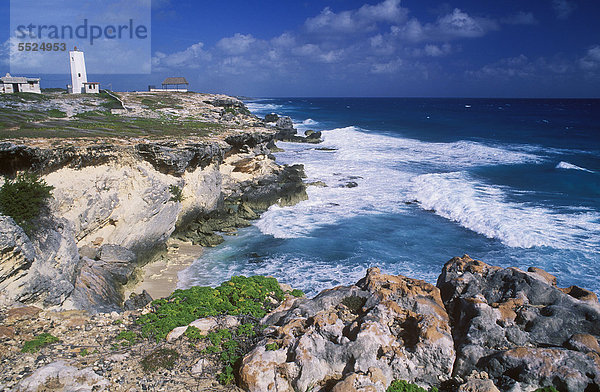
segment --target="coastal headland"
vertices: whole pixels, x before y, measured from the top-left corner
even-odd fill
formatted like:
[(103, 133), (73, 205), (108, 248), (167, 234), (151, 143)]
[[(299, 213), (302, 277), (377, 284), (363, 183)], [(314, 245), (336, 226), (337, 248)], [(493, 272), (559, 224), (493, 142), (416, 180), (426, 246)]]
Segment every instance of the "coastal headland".
[(387, 275), (373, 267), (355, 284), (327, 289), (310, 300), (299, 291), (266, 277), (235, 277), (216, 288), (192, 288), (173, 292), (176, 273), (200, 255), (202, 247), (216, 246), (274, 204), (291, 205), (307, 198), (302, 165), (279, 166), (272, 154), (277, 140), (318, 143), (321, 133), (297, 136), (291, 119), (284, 117), (256, 118), (238, 98), (205, 94), (120, 93), (73, 98), (55, 92), (38, 97), (22, 94), (0, 98), (0, 172), (3, 183), (21, 171), (33, 172), (52, 187), (52, 195), (42, 213), (25, 229), (8, 215), (0, 215), (0, 389), (19, 391), (131, 391), (154, 390), (191, 391), (436, 391), (600, 391), (600, 304), (595, 294), (581, 287), (560, 288), (555, 277), (533, 266), (527, 270), (495, 267), (465, 256), (447, 261), (435, 285), (408, 277)]

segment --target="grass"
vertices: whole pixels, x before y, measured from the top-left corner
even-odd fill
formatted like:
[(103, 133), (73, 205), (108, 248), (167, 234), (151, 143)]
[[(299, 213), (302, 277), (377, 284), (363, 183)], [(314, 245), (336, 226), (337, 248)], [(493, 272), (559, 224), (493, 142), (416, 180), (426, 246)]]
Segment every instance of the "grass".
[(59, 341), (58, 338), (48, 333), (42, 333), (34, 338), (33, 340), (27, 341), (25, 342), (21, 352), (26, 353), (34, 353), (38, 351), (43, 347)]

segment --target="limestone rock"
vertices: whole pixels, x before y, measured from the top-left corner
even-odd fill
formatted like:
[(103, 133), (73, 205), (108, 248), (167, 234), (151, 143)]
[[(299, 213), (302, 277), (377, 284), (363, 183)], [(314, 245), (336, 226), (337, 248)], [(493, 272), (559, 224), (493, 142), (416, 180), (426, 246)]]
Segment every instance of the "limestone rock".
[(458, 392), (500, 392), (491, 380), (477, 379), (472, 379), (463, 384), (458, 388)]
[(124, 302), (123, 309), (126, 310), (135, 310), (140, 309), (144, 307), (153, 300), (152, 296), (144, 289), (141, 294), (131, 293), (129, 298)]
[(186, 171), (192, 170), (198, 167), (204, 168), (212, 163), (222, 161), (224, 152), (219, 146), (213, 143), (203, 143), (187, 144), (182, 146), (174, 142), (165, 142), (161, 143), (141, 143), (136, 146), (136, 150), (141, 157), (151, 163), (155, 169), (162, 173), (180, 176)]
[(6, 286), (12, 281), (17, 281), (24, 277), (34, 261), (35, 257), (35, 250), (30, 240), (21, 227), (16, 224), (12, 218), (0, 215), (0, 290), (4, 292)]
[(58, 390), (84, 392), (89, 391), (102, 391), (107, 390), (109, 383), (104, 377), (98, 375), (90, 368), (79, 369), (69, 365), (63, 361), (58, 361), (52, 363), (37, 370), (30, 376), (22, 380), (15, 389), (15, 392), (36, 392), (42, 390)]
[[(305, 390), (312, 386), (316, 392), (334, 382), (341, 383), (339, 389), (351, 384), (356, 390), (383, 390), (395, 379), (404, 379), (422, 384), (433, 385), (450, 378), (454, 359), (454, 348), (447, 315), (444, 309), (439, 292), (434, 286), (425, 282), (400, 276), (382, 275), (376, 267), (368, 271), (367, 276), (354, 286), (340, 287), (323, 292), (313, 299), (296, 299), (288, 310), (278, 309), (262, 321), (274, 327), (266, 331), (269, 336), (244, 358), (240, 373), (243, 386), (251, 391)], [(277, 343), (279, 350), (266, 350), (267, 343)]]
[(537, 270), (525, 272), (515, 268), (504, 269), (488, 265), (466, 256), (455, 258), (446, 263), (437, 283), (451, 320), (457, 353), (454, 375), (464, 377), (476, 369), (484, 370), (500, 389), (531, 390), (545, 386), (554, 386), (559, 389), (584, 390), (590, 385), (600, 384), (600, 357), (595, 350), (600, 332), (600, 306), (594, 294), (581, 288), (559, 289), (550, 275)]

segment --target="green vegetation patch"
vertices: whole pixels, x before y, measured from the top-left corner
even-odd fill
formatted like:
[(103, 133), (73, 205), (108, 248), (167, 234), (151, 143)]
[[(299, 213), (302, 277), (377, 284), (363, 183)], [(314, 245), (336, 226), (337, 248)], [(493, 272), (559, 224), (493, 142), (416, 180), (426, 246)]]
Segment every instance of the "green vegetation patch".
[(174, 349), (168, 349), (162, 348), (153, 351), (143, 359), (141, 363), (142, 367), (145, 372), (154, 372), (160, 368), (173, 369), (175, 362), (179, 358), (179, 354)]
[(305, 294), (302, 290), (296, 289), (294, 289), (289, 293), (293, 296), (298, 298), (299, 297), (303, 297)]
[(386, 392), (436, 392), (439, 390), (435, 387), (430, 388), (429, 391), (415, 384), (409, 383), (404, 380), (394, 380), (391, 384), (387, 389)]
[(34, 338), (33, 340), (27, 341), (25, 342), (23, 347), (21, 351), (24, 353), (33, 353), (39, 351), (43, 347), (59, 341), (58, 338), (48, 333), (42, 333)]
[(121, 344), (123, 346), (130, 346), (134, 344), (138, 341), (139, 338), (138, 334), (133, 331), (128, 330), (124, 330), (119, 333), (116, 338), (118, 341), (122, 341)]
[(536, 389), (534, 392), (560, 392), (557, 389), (551, 386), (547, 386), (545, 387)]
[(51, 193), (53, 186), (48, 185), (45, 181), (33, 174), (26, 173), (18, 175), (15, 179), (8, 178), (0, 189), (0, 212), (5, 215), (12, 217), (26, 232), (30, 232), (35, 228), (33, 222), (41, 213), (48, 200), (52, 197)]
[(279, 349), (280, 348), (278, 344), (275, 342), (271, 343), (269, 343), (265, 345), (266, 352), (267, 351), (275, 351)]
[(136, 323), (142, 326), (142, 336), (155, 338), (157, 342), (164, 338), (172, 329), (190, 324), (194, 320), (205, 317), (221, 315), (248, 315), (256, 318), (260, 318), (273, 308), (273, 300), (282, 301), (284, 294), (276, 279), (259, 276), (246, 277), (242, 276), (233, 276), (231, 280), (223, 283), (218, 288), (202, 287), (194, 287), (184, 290), (177, 290), (166, 298), (153, 301), (153, 312), (140, 316)]
[(169, 188), (169, 192), (171, 193), (171, 197), (169, 201), (180, 202), (184, 201), (183, 191), (179, 186), (175, 185), (170, 185)]
[(67, 117), (67, 114), (64, 112), (57, 109), (52, 109), (45, 112), (45, 113), (48, 117), (57, 118), (63, 118)]

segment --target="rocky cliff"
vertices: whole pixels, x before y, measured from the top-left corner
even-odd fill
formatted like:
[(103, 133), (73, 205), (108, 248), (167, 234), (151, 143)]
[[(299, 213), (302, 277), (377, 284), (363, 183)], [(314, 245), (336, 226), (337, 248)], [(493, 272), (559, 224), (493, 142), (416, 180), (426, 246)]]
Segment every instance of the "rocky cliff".
[[(0, 283), (3, 299), (46, 307), (55, 306), (102, 311), (117, 310), (122, 301), (121, 286), (130, 279), (135, 268), (159, 250), (175, 230), (183, 230), (193, 219), (245, 202), (245, 210), (255, 213), (282, 199), (286, 201), (305, 195), (301, 177), (302, 168), (283, 168), (276, 164), (267, 146), (274, 141), (274, 132), (264, 129), (231, 130), (216, 140), (188, 137), (184, 141), (175, 139), (153, 140), (105, 140), (101, 143), (89, 140), (70, 141), (69, 146), (54, 146), (42, 143), (0, 143), (0, 159), (3, 174), (12, 175), (18, 170), (32, 170), (42, 174), (45, 181), (54, 188), (49, 210), (38, 222), (39, 228), (28, 235), (9, 217), (0, 216), (0, 253), (2, 258)], [(181, 191), (181, 198), (173, 194)]]

